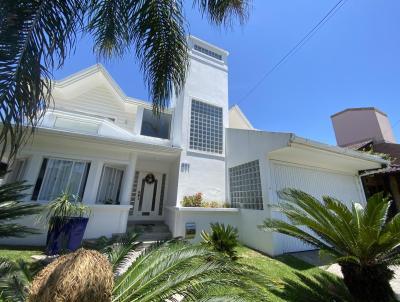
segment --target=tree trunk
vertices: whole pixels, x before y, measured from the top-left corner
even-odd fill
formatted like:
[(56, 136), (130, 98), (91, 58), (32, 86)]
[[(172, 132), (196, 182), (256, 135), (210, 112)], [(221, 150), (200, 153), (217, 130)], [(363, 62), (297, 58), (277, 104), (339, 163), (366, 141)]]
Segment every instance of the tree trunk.
[(363, 266), (350, 263), (340, 263), (342, 272), (344, 277), (344, 282), (356, 302), (389, 302), (396, 301), (394, 293), (390, 285), (389, 281), (393, 278), (394, 274), (386, 265)]

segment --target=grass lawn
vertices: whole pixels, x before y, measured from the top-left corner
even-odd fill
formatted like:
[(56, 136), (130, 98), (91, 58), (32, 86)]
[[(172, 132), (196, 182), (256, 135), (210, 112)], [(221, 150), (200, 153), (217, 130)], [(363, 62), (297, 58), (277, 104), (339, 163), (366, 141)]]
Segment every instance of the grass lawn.
[(335, 276), (324, 271), (318, 267), (314, 267), (292, 256), (288, 255), (280, 256), (274, 259), (264, 255), (246, 247), (242, 246), (238, 248), (239, 262), (243, 264), (252, 266), (258, 270), (266, 279), (270, 280), (272, 287), (264, 290), (269, 301), (317, 302), (326, 301), (348, 301), (348, 294), (341, 280)]
[(20, 259), (28, 262), (32, 262), (34, 260), (30, 257), (33, 255), (39, 255), (43, 253), (43, 249), (41, 251), (39, 247), (12, 247), (8, 246), (6, 247), (0, 246), (0, 256), (12, 261), (16, 261)]

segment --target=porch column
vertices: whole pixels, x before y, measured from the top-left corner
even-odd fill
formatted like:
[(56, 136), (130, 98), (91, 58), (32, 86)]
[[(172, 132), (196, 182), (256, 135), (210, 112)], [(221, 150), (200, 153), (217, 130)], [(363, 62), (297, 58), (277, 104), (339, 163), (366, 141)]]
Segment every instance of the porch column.
[(129, 157), (129, 163), (126, 169), (120, 196), (120, 203), (125, 205), (129, 205), (130, 204), (132, 188), (133, 186), (135, 172), (136, 168), (137, 154), (133, 154), (131, 153)]
[(29, 184), (33, 186), (27, 190), (27, 196), (25, 197), (25, 201), (31, 201), (32, 194), (36, 183), (37, 178), (39, 174), (43, 159), (42, 155), (37, 154), (33, 154), (28, 157), (26, 171), (23, 179)]
[(89, 204), (95, 204), (99, 185), (104, 162), (96, 159), (91, 162), (91, 164), (89, 172), (85, 190), (82, 200), (84, 203)]

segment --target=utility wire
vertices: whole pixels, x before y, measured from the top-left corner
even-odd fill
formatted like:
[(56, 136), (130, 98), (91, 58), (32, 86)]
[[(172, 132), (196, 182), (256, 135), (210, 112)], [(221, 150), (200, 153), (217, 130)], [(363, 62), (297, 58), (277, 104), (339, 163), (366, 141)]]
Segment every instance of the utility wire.
[(272, 68), (268, 70), (254, 86), (235, 104), (239, 104), (238, 105), (244, 101), (249, 96), (261, 85), (263, 81), (275, 71), (281, 65), (291, 56), (295, 54), (298, 50), (312, 38), (319, 29), (323, 27), (324, 24), (328, 22), (330, 18), (334, 16), (337, 12), (348, 0), (339, 0), (328, 12), (301, 40), (284, 55)]

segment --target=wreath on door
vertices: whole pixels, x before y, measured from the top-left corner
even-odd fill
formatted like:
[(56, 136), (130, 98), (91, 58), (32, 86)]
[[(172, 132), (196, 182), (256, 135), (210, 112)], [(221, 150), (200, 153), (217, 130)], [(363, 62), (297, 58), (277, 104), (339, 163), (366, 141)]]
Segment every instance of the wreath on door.
[(155, 181), (155, 176), (151, 173), (150, 173), (146, 175), (145, 180), (146, 184), (153, 184)]

